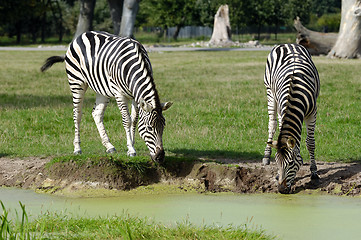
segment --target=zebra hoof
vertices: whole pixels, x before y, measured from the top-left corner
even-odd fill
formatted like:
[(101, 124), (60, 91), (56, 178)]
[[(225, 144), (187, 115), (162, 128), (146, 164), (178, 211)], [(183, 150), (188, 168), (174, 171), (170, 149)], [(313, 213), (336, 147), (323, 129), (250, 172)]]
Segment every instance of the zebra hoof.
[(129, 153), (126, 154), (130, 157), (135, 157), (136, 155), (135, 151), (134, 153), (127, 152)]
[(106, 153), (111, 153), (109, 154), (114, 153), (116, 152), (116, 149), (115, 148), (111, 148), (107, 150)]
[(269, 165), (270, 163), (270, 158), (263, 158), (262, 161), (263, 165)]
[(82, 154), (82, 151), (81, 150), (76, 150), (78, 151), (74, 151), (75, 156), (76, 155), (78, 155)]
[(312, 173), (311, 174), (311, 180), (319, 180), (320, 179), (319, 175), (315, 172), (314, 172)]

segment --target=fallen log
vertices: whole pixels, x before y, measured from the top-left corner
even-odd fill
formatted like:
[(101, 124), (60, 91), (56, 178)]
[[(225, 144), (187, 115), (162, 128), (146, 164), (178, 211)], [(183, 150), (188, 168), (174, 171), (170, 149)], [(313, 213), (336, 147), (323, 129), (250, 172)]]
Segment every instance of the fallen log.
[(338, 33), (323, 33), (310, 30), (303, 26), (298, 16), (294, 21), (294, 26), (297, 31), (297, 36), (296, 43), (302, 45), (308, 49), (311, 55), (327, 55), (332, 48), (336, 42), (338, 35)]

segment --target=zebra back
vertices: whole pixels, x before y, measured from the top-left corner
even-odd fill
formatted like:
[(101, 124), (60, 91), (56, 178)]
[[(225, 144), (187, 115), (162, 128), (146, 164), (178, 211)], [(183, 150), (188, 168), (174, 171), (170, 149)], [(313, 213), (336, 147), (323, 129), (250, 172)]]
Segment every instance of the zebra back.
[(129, 38), (124, 38), (104, 32), (99, 32), (93, 31), (84, 33), (71, 43), (67, 52), (65, 60), (67, 65), (67, 72), (69, 76), (69, 82), (71, 86), (81, 85), (84, 79), (91, 89), (104, 96), (113, 97), (117, 96), (120, 92), (126, 94), (129, 98), (133, 98), (138, 104), (142, 98), (156, 109), (161, 107), (158, 94), (155, 85), (152, 72), (152, 67), (146, 49), (136, 40)]
[(316, 100), (319, 94), (319, 90), (320, 86), (318, 73), (309, 53), (303, 46), (295, 44), (283, 44), (275, 47), (268, 56), (264, 79), (264, 83), (267, 88), (271, 90), (271, 95), (267, 98), (274, 98), (277, 105), (277, 109), (281, 122), (281, 129), (278, 141), (280, 146), (285, 144), (285, 139), (291, 136), (295, 139), (298, 146), (300, 141), (302, 129), (302, 125), (304, 118), (309, 116), (317, 111), (316, 104)]

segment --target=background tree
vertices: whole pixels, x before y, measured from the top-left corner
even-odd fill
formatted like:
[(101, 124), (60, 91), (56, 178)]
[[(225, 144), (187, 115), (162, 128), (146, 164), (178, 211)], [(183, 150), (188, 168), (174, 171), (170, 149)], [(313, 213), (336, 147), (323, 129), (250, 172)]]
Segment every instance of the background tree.
[[(45, 42), (45, 37), (47, 26), (51, 26), (55, 27), (55, 31), (58, 35), (58, 39), (60, 43), (62, 41), (65, 29), (64, 26), (64, 20), (63, 16), (64, 6), (62, 6), (60, 1), (57, 1), (47, 0), (46, 8), (43, 8), (42, 14), (41, 35), (41, 42)], [(52, 12), (51, 17), (47, 17), (47, 16), (50, 10), (51, 14)]]
[(339, 0), (315, 0), (311, 1), (311, 12), (315, 14), (316, 14), (317, 17), (321, 17), (323, 15), (333, 13), (338, 13), (340, 8), (341, 8), (341, 1)]
[(121, 23), (119, 35), (123, 37), (133, 37), (133, 33), (135, 22), (136, 16), (138, 12), (140, 0), (124, 0), (123, 7), (123, 9)]
[[(321, 31), (321, 30), (338, 31), (337, 15), (340, 10), (340, 0), (208, 0), (146, 0), (139, 2), (139, 0), (95, 0), (79, 0), (1, 0), (0, 9), (0, 36), (17, 36), (17, 43), (22, 39), (30, 39), (33, 43), (40, 36), (42, 41), (49, 37), (57, 36), (61, 42), (63, 34), (68, 39), (78, 31), (82, 32), (90, 29), (106, 31), (119, 34), (125, 2), (131, 2), (139, 5), (136, 21), (137, 26), (147, 26), (163, 30), (169, 27), (178, 27), (173, 37), (176, 39), (180, 28), (187, 25), (213, 27), (215, 13), (220, 5), (225, 4), (229, 6), (230, 25), (234, 33), (253, 33), (253, 28), (257, 29), (257, 38), (260, 38), (260, 30), (271, 27), (276, 35), (280, 26), (292, 26), (294, 17), (300, 16), (303, 23), (312, 30)], [(93, 12), (91, 11), (93, 2), (95, 6)], [(86, 24), (82, 22), (78, 20), (86, 20)], [(90, 7), (84, 7), (89, 3)]]
[(288, 18), (289, 24), (292, 24), (293, 20), (297, 18), (295, 17), (300, 17), (300, 18), (304, 24), (305, 24), (309, 23), (311, 15), (312, 10), (311, 5), (312, 7), (312, 0), (287, 0), (284, 7), (286, 12), (287, 12), (289, 17)]
[[(139, 0), (108, 0), (111, 18), (112, 18), (114, 34), (119, 35), (125, 37), (132, 37), (135, 22), (135, 18), (138, 11), (139, 5)], [(80, 0), (80, 7), (79, 18), (74, 38), (78, 36), (82, 33), (93, 29), (93, 20), (95, 5), (96, 0)], [(121, 20), (119, 19), (121, 15)]]
[(361, 58), (361, 0), (342, 0), (341, 20), (340, 29), (337, 40), (335, 44), (331, 50), (328, 55), (329, 57), (350, 58)]
[(150, 25), (162, 27), (163, 31), (169, 27), (176, 27), (176, 30), (172, 37), (176, 40), (180, 31), (181, 27), (191, 24), (195, 13), (194, 8), (196, 5), (196, 0), (176, 0), (178, 1), (170, 0), (150, 0), (146, 1), (143, 1), (140, 8), (147, 12), (146, 19)]
[[(241, 0), (243, 1), (235, 0), (230, 0), (228, 1), (229, 9), (229, 14), (231, 29), (235, 30), (237, 32), (241, 29), (245, 27), (249, 24), (248, 19), (249, 16), (247, 12), (248, 10), (248, 5), (250, 1), (251, 0)], [(220, 5), (216, 6), (219, 7), (219, 6)]]
[(118, 35), (120, 32), (121, 20), (123, 4), (123, 0), (108, 0), (109, 7), (112, 21), (113, 23), (113, 31), (115, 35)]
[(96, 0), (80, 0), (80, 9), (77, 27), (74, 35), (74, 39), (81, 34), (92, 29), (93, 24), (93, 20), (95, 4)]
[(268, 17), (267, 22), (269, 25), (273, 25), (275, 26), (275, 30), (274, 35), (275, 33), (275, 39), (277, 39), (278, 30), (280, 26), (285, 24), (287, 22), (288, 14), (284, 8), (282, 7), (284, 3), (284, 1), (282, 0), (269, 0), (269, 6), (268, 4), (269, 9), (269, 13)]
[(0, 6), (0, 21), (3, 25), (2, 28), (9, 32), (9, 36), (16, 35), (16, 42), (20, 43), (23, 32), (31, 32), (33, 42), (35, 42), (36, 36), (42, 25), (43, 16), (46, 11), (46, 1), (42, 1), (30, 0), (26, 1), (18, 0), (3, 0)]
[(361, 0), (342, 0), (342, 7), (340, 29), (339, 33), (322, 33), (311, 31), (302, 26), (298, 18), (295, 22), (295, 27), (298, 31), (298, 37), (297, 39), (299, 43), (305, 46), (314, 54), (328, 54), (329, 57), (348, 58), (361, 58)]

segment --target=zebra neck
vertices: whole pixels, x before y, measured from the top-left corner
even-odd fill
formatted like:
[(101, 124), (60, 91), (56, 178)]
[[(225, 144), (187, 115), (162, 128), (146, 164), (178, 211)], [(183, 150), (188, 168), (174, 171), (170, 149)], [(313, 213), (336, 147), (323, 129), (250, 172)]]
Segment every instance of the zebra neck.
[(278, 141), (285, 142), (290, 136), (294, 138), (296, 141), (296, 146), (300, 146), (301, 136), (301, 134), (297, 134), (298, 130), (293, 130), (288, 123), (283, 123), (280, 133), (278, 137)]
[(297, 106), (291, 105), (288, 102), (281, 119), (282, 122), (279, 136), (279, 140), (282, 139), (288, 139), (289, 136), (293, 137), (296, 141), (296, 145), (299, 146), (300, 144), (302, 128), (302, 125), (304, 117), (303, 112), (300, 112)]
[(159, 97), (152, 78), (148, 76), (147, 76), (145, 80), (136, 81), (138, 82), (134, 85), (133, 91), (132, 91), (135, 101), (139, 104), (142, 98), (146, 103), (147, 103), (151, 105), (152, 109), (154, 109), (160, 107), (160, 102)]
[(287, 82), (284, 86), (284, 88), (282, 92), (282, 96), (280, 100), (281, 106), (279, 106), (281, 110), (281, 127), (279, 136), (279, 140), (284, 139), (288, 139), (289, 136), (293, 137), (296, 141), (296, 145), (299, 146), (301, 137), (303, 118), (304, 120), (304, 103), (299, 97), (294, 90), (295, 90), (295, 79), (293, 74), (288, 76)]

